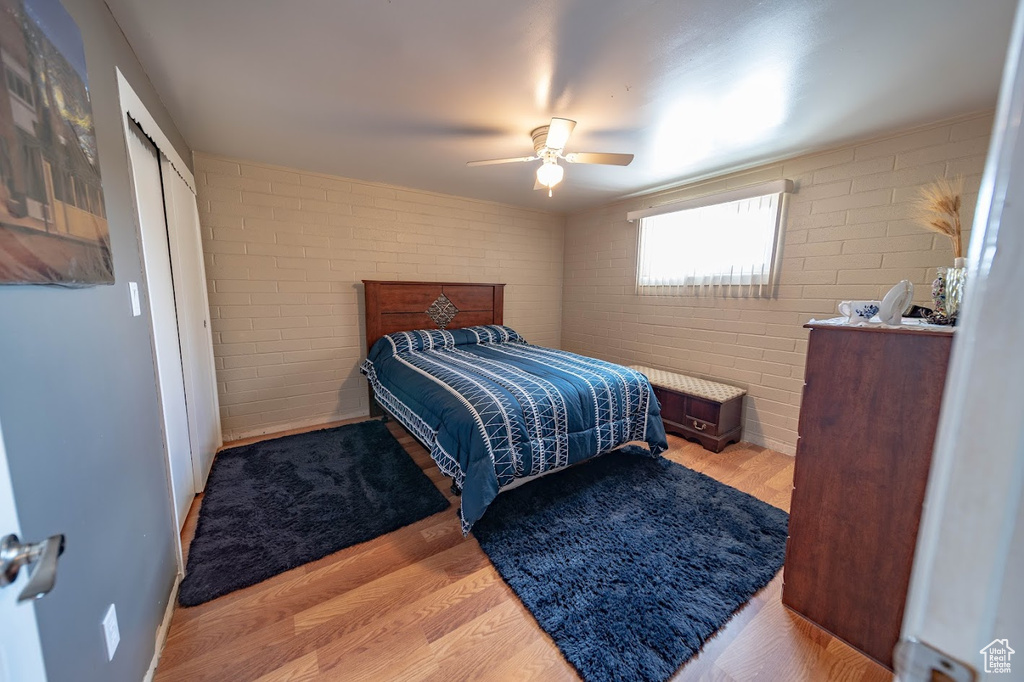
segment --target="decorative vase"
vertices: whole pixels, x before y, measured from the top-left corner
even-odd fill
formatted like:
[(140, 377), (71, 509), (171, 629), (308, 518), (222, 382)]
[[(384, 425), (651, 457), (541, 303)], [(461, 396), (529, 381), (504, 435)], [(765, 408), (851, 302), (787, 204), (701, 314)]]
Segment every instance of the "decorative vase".
[(965, 258), (955, 258), (953, 268), (941, 267), (937, 269), (937, 275), (932, 287), (933, 307), (933, 312), (929, 319), (934, 324), (955, 325), (962, 300), (966, 275)]

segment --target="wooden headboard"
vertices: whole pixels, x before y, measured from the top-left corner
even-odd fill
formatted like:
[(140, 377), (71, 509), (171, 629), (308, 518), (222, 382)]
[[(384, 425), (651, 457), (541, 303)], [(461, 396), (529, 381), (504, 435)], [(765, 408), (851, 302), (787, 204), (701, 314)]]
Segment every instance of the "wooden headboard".
[[(419, 329), (452, 329), (487, 324), (503, 324), (503, 295), (505, 284), (491, 284), (448, 282), (423, 282), (363, 280), (365, 303), (367, 352), (384, 334)], [(446, 307), (449, 315), (454, 314), (446, 324), (439, 323), (435, 317), (443, 321)], [(446, 298), (457, 312), (447, 307)], [(434, 318), (427, 312), (434, 306)]]

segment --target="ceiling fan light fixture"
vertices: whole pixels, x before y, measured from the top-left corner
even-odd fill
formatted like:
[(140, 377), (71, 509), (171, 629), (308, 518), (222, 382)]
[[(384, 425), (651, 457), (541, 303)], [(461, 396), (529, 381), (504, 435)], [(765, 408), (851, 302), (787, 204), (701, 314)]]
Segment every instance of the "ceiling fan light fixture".
[(560, 158), (571, 164), (593, 164), (623, 166), (628, 166), (634, 158), (632, 154), (616, 153), (576, 152), (562, 154), (576, 125), (575, 120), (553, 117), (549, 125), (538, 127), (531, 131), (534, 148), (534, 156), (468, 161), (467, 166), (485, 166), (541, 160), (542, 164), (536, 171), (535, 191), (544, 188), (548, 189), (548, 195), (552, 197), (552, 188), (563, 180), (564, 168), (557, 163)]
[(564, 169), (555, 162), (546, 160), (537, 170), (537, 181), (542, 185), (550, 189), (562, 181), (564, 174)]

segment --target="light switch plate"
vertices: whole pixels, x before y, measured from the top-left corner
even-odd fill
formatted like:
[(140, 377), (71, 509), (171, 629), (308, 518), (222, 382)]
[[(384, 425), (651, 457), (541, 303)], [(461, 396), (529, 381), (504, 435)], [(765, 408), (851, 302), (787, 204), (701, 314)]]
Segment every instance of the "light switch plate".
[(116, 613), (115, 605), (111, 604), (103, 618), (102, 623), (107, 650), (108, 660), (112, 660), (120, 639)]
[(141, 306), (139, 294), (138, 283), (136, 282), (129, 282), (128, 284), (130, 292), (131, 303), (133, 316), (141, 316)]

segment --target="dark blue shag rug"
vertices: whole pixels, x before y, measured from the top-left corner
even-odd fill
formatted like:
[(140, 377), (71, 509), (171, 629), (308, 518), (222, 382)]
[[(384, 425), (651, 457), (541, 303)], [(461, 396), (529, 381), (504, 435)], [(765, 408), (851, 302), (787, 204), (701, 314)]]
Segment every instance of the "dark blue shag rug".
[(375, 420), (270, 440), (225, 450), (217, 455), (210, 474), (179, 595), (180, 605), (194, 606), (407, 525), (448, 508), (451, 504), (415, 463), (381, 422)]
[(773, 578), (783, 564), (788, 518), (785, 512), (711, 478), (670, 461), (614, 452), (499, 495), (472, 531), (497, 569), (584, 680), (666, 680), (702, 646), (734, 613)]

